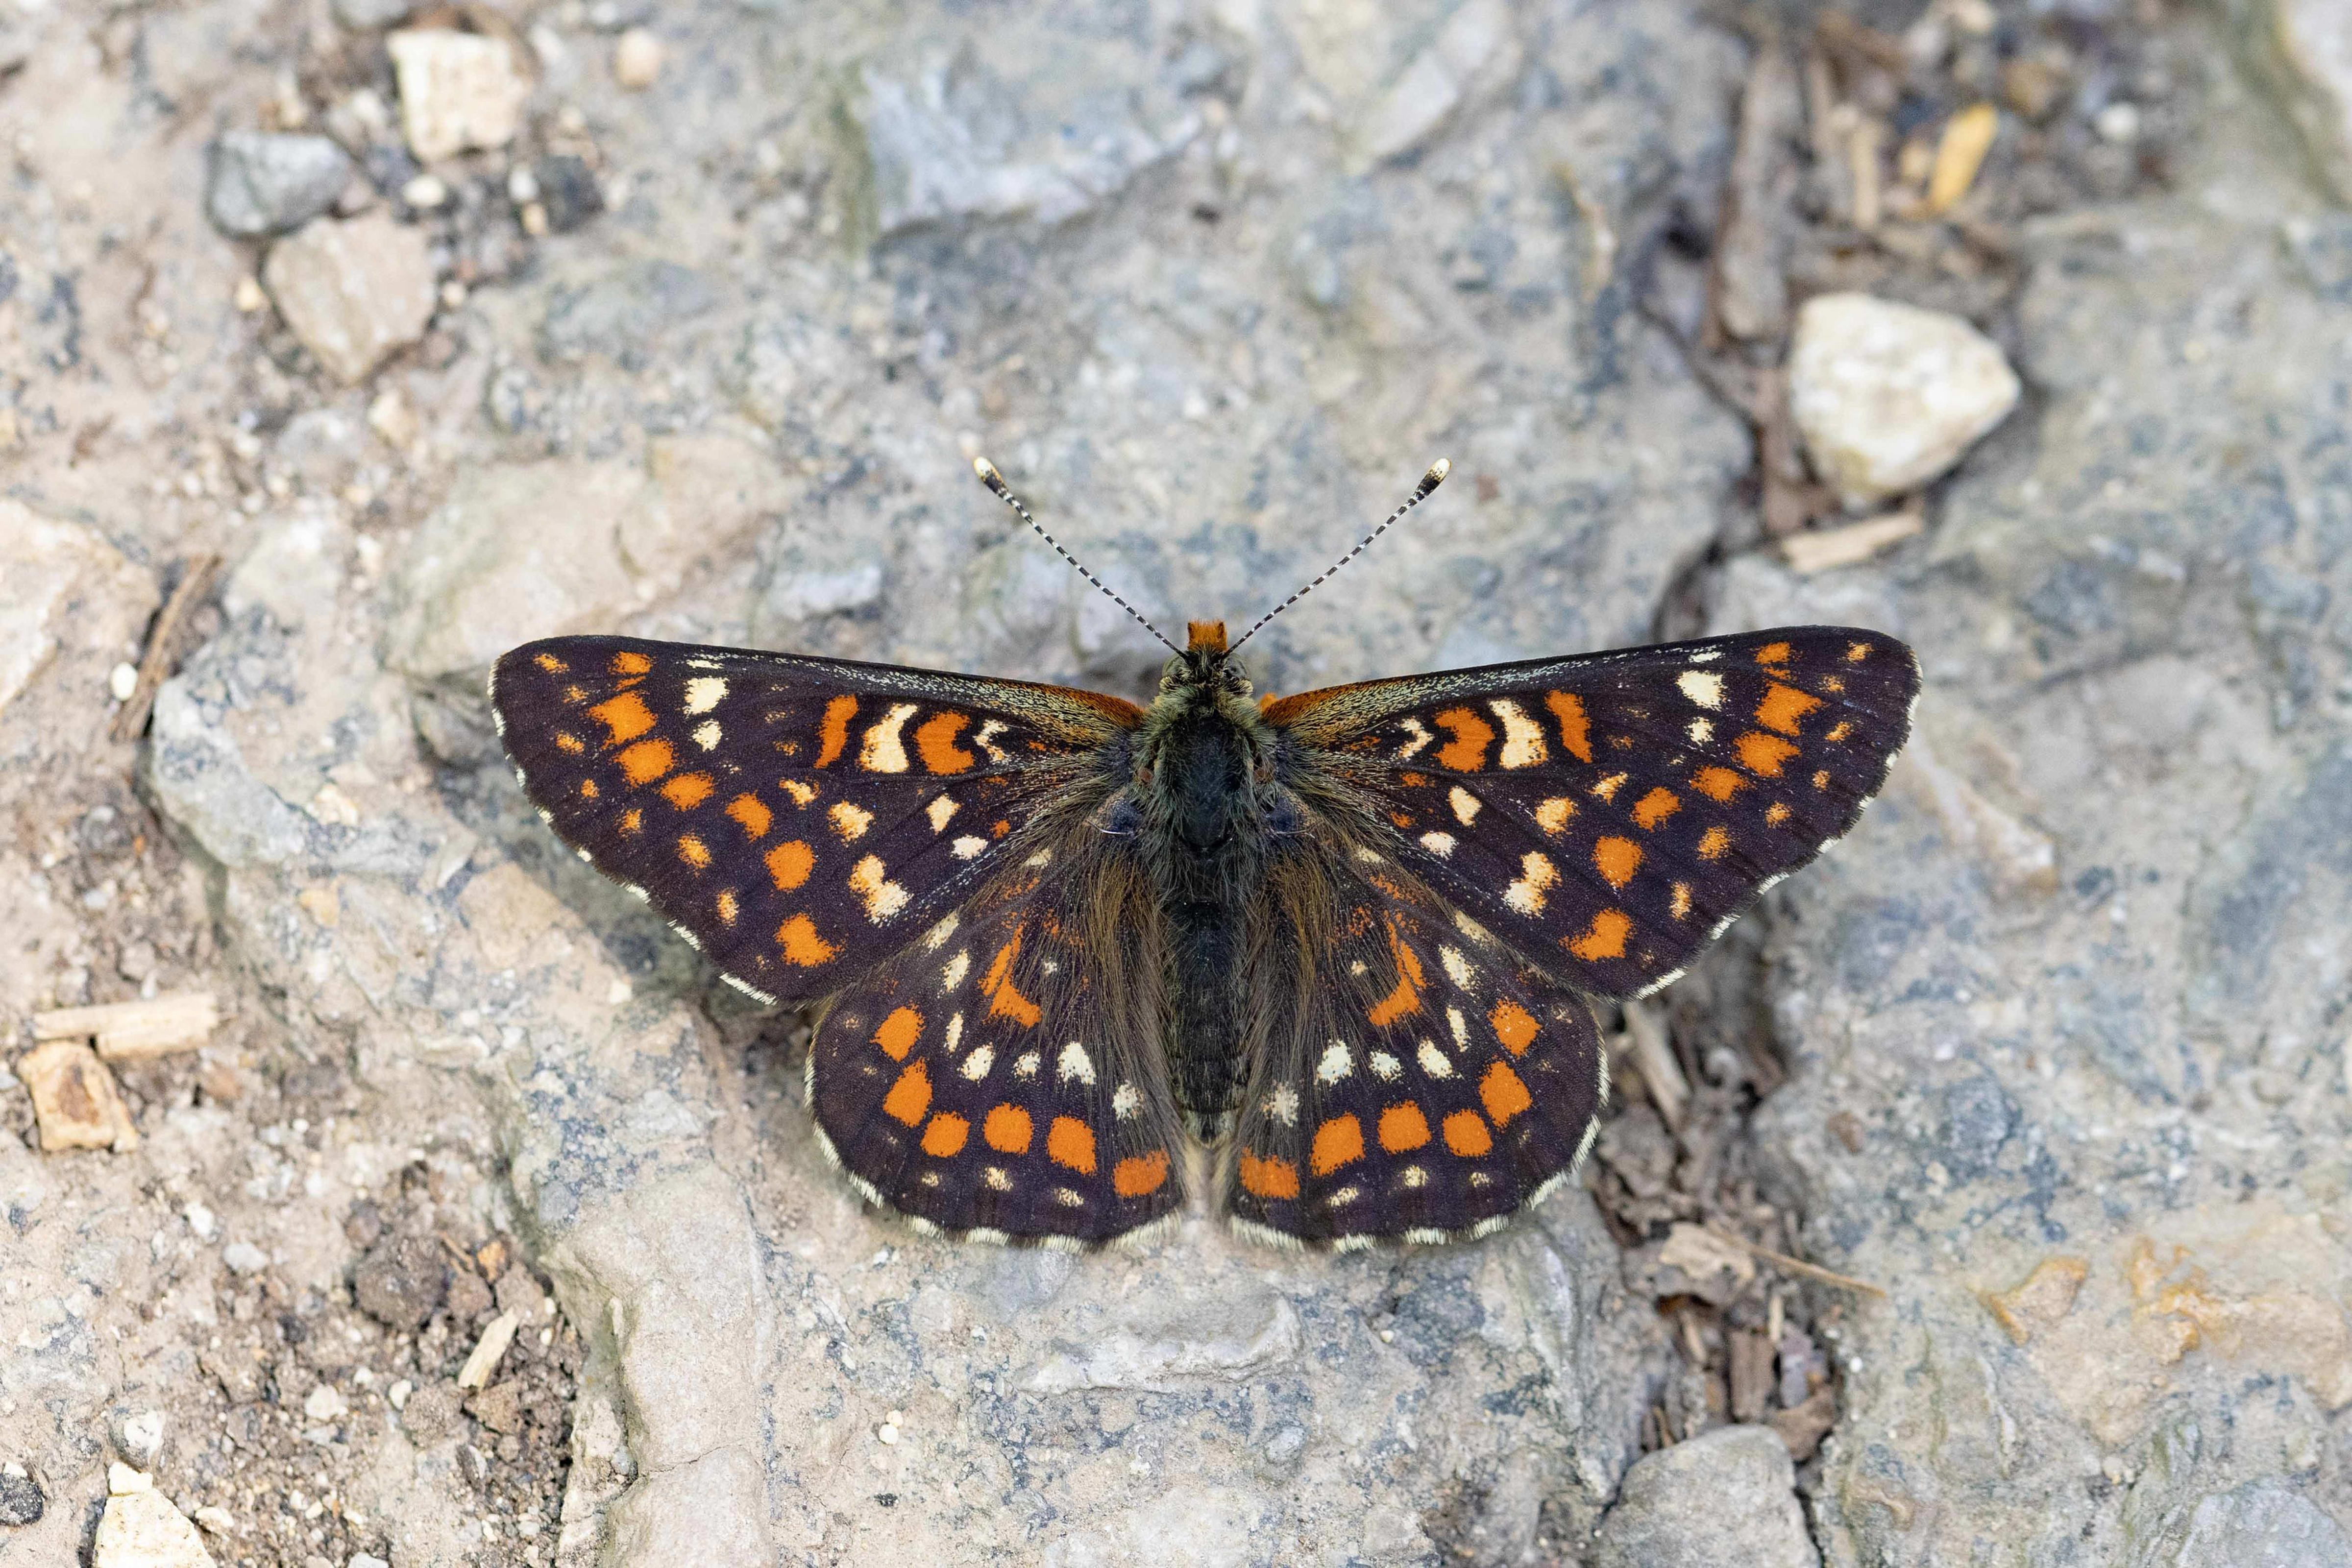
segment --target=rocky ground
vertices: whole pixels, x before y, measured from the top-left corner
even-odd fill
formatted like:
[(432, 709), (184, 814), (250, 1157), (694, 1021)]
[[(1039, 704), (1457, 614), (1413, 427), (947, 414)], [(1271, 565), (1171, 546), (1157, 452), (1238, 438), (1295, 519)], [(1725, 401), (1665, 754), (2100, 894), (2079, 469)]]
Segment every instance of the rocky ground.
[[(1843, 11), (1690, 4), (1171, 0), (1026, 6), (234, 0), (112, 7), (0, 0), (0, 1563), (387, 1565), (624, 1563), (2352, 1564), (2352, 37), (2323, 0), (1874, 0)], [(1888, 628), (1921, 652), (1916, 737), (1864, 824), (1651, 1007), (1612, 1012), (1619, 1103), (1580, 1185), (1473, 1246), (1324, 1259), (1255, 1251), (1202, 1218), (1134, 1253), (959, 1250), (877, 1219), (823, 1165), (802, 1108), (799, 1022), (753, 1008), (539, 828), (497, 751), (479, 692), (488, 659), (531, 634), (597, 628), (1143, 688), (1156, 647), (968, 479), (984, 449), (1076, 551), (1158, 620), (1250, 615), (1337, 556), (1442, 452), (1453, 483), (1253, 647), (1270, 686), (1819, 619)], [(46, 1014), (198, 992), (220, 1019), (142, 1045)]]

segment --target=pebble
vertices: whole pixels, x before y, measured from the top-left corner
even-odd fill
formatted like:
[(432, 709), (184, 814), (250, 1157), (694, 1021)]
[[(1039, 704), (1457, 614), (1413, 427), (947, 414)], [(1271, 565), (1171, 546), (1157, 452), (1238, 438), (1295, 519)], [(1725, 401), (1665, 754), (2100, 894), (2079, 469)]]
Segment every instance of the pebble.
[(222, 1259), (225, 1265), (236, 1274), (246, 1275), (256, 1273), (268, 1267), (268, 1258), (266, 1252), (250, 1242), (239, 1241), (231, 1243), (223, 1249)]
[(335, 141), (326, 136), (231, 131), (224, 133), (211, 147), (206, 202), (208, 216), (220, 232), (236, 237), (252, 237), (289, 231), (331, 209), (354, 172), (352, 160)]
[(394, 1329), (406, 1331), (422, 1327), (440, 1304), (446, 1290), (448, 1269), (437, 1247), (428, 1240), (413, 1237), (394, 1237), (373, 1249), (353, 1270), (354, 1298), (360, 1309)]
[(1599, 1568), (1709, 1568), (1734, 1562), (1749, 1568), (1818, 1568), (1819, 1558), (1805, 1528), (1787, 1446), (1769, 1427), (1735, 1426), (1717, 1428), (1640, 1458), (1627, 1470), (1616, 1503), (1599, 1528), (1595, 1562)]
[(39, 1486), (28, 1476), (13, 1465), (0, 1470), (0, 1526), (21, 1527), (37, 1522), (46, 1513), (46, 1499)]
[(138, 674), (136, 667), (128, 662), (116, 664), (109, 675), (109, 690), (116, 702), (127, 702), (136, 691)]
[(1837, 293), (1810, 299), (1799, 314), (1789, 360), (1791, 410), (1817, 472), (1855, 509), (1918, 488), (1952, 467), (1972, 444), (2005, 418), (2020, 398), (2021, 385), (1999, 348), (1959, 317), (1854, 293)]
[(2141, 126), (2141, 113), (2134, 103), (2120, 100), (2107, 104), (2094, 118), (2094, 127), (2104, 141), (2118, 145), (2130, 143), (2137, 139)]
[(214, 1568), (214, 1562), (195, 1525), (154, 1490), (150, 1476), (120, 1462), (109, 1467), (109, 1499), (92, 1543), (94, 1568)]
[(422, 162), (432, 162), (469, 149), (497, 149), (514, 138), (530, 86), (517, 68), (510, 46), (503, 39), (442, 29), (395, 31), (385, 38), (397, 81), (404, 133), (411, 152)]
[(112, 1075), (90, 1046), (78, 1040), (55, 1040), (39, 1046), (16, 1064), (15, 1073), (25, 1082), (33, 1101), (43, 1152), (104, 1148), (124, 1152), (138, 1146), (138, 1134)]
[(614, 55), (614, 73), (617, 84), (628, 90), (643, 90), (656, 80), (664, 63), (665, 48), (659, 38), (648, 29), (641, 26), (628, 29), (616, 41)]
[(425, 172), (408, 181), (402, 188), (401, 198), (405, 204), (417, 211), (428, 211), (439, 208), (447, 202), (450, 193), (445, 182), (436, 175)]
[(349, 1414), (350, 1407), (347, 1400), (332, 1384), (321, 1384), (312, 1389), (303, 1401), (303, 1411), (311, 1421), (322, 1423), (339, 1421)]
[(117, 1449), (129, 1463), (139, 1468), (151, 1468), (160, 1455), (165, 1432), (165, 1417), (161, 1411), (146, 1410), (130, 1414), (121, 1420), (114, 1434)]
[(393, 352), (419, 340), (434, 310), (434, 279), (425, 235), (416, 228), (401, 226), (381, 213), (346, 221), (319, 219), (272, 246), (263, 270), (264, 280), (289, 326), (331, 375), (347, 383), (360, 382)]
[(476, 1345), (458, 1373), (457, 1382), (459, 1388), (477, 1389), (483, 1387), (512, 1342), (519, 1325), (516, 1315), (510, 1312), (502, 1312), (485, 1327)]
[(215, 1505), (209, 1505), (197, 1509), (192, 1516), (195, 1523), (209, 1535), (229, 1535), (236, 1532), (236, 1520), (227, 1511)]
[(250, 314), (262, 309), (269, 301), (258, 280), (249, 274), (239, 277), (234, 292), (233, 300), (235, 307), (240, 313)]
[(540, 206), (544, 208), (548, 227), (561, 234), (577, 228), (604, 210), (604, 191), (586, 161), (574, 154), (555, 154), (542, 160), (534, 172)]

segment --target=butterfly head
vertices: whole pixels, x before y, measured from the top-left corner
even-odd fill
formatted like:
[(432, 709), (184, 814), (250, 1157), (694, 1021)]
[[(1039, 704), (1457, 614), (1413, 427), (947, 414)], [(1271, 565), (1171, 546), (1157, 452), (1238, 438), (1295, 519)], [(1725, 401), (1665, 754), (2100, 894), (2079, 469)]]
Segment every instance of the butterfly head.
[(1189, 699), (1186, 705), (1217, 706), (1223, 698), (1246, 702), (1253, 691), (1252, 685), (1237, 664), (1232, 663), (1225, 625), (1222, 621), (1188, 622), (1188, 646), (1165, 664), (1159, 690), (1162, 698)]

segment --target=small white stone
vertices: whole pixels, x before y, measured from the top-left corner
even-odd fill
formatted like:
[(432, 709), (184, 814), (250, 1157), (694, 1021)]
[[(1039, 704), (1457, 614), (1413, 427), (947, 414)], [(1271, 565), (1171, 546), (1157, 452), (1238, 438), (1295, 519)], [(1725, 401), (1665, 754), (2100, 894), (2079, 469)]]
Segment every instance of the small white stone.
[(122, 1420), (117, 1433), (118, 1446), (126, 1459), (135, 1466), (151, 1467), (161, 1453), (165, 1429), (165, 1417), (161, 1411), (146, 1410), (131, 1414)]
[(2101, 109), (2094, 119), (2094, 128), (2104, 140), (2116, 144), (2126, 144), (2137, 140), (2141, 126), (2141, 115), (2137, 107), (2129, 101), (2116, 100)]
[(421, 162), (433, 162), (470, 148), (490, 149), (506, 145), (516, 134), (530, 85), (516, 68), (511, 48), (504, 39), (446, 29), (394, 31), (385, 37), (397, 79), (404, 132), (411, 151)]
[(1790, 361), (1791, 409), (1817, 472), (1840, 490), (1849, 506), (1860, 507), (1920, 487), (1954, 465), (1970, 444), (2001, 421), (2019, 400), (2021, 385), (1999, 348), (1959, 317), (1853, 292), (1814, 298), (1799, 312)]
[(656, 79), (664, 62), (665, 50), (661, 40), (647, 28), (633, 27), (623, 33), (615, 44), (613, 67), (615, 80), (622, 88), (634, 91), (646, 89)]
[(268, 1255), (251, 1242), (237, 1241), (230, 1244), (222, 1249), (222, 1260), (234, 1273), (249, 1274), (257, 1272), (268, 1266)]
[(896, 1425), (886, 1422), (878, 1428), (877, 1437), (884, 1445), (895, 1445), (899, 1439), (899, 1429)]
[(117, 664), (109, 674), (109, 690), (117, 702), (127, 702), (136, 690), (138, 673), (134, 665), (126, 662)]
[(249, 274), (239, 278), (234, 290), (233, 300), (235, 307), (240, 313), (251, 314), (264, 308), (268, 302), (268, 298), (258, 280)]
[(402, 201), (413, 209), (423, 211), (436, 209), (447, 202), (450, 193), (445, 182), (432, 173), (422, 173), (406, 182), (401, 192)]
[(314, 1422), (326, 1423), (339, 1420), (349, 1414), (349, 1404), (339, 1390), (330, 1384), (320, 1384), (305, 1397), (303, 1406), (304, 1414)]
[(385, 1398), (396, 1413), (403, 1410), (415, 1388), (410, 1380), (404, 1378), (395, 1381), (385, 1390)]

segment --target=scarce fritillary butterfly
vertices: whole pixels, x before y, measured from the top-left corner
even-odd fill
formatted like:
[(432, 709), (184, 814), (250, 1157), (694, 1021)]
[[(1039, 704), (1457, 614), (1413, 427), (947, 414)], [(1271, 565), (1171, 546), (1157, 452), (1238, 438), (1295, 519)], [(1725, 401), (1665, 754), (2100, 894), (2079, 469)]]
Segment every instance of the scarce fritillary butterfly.
[[(1874, 631), (1806, 627), (1396, 678), (1257, 699), (1219, 622), (1193, 622), (1150, 706), (1078, 689), (870, 664), (591, 635), (533, 642), (497, 662), (491, 704), (525, 790), (562, 839), (661, 914), (736, 987), (767, 1004), (817, 1004), (806, 1085), (821, 1139), (863, 1196), (925, 1228), (975, 1239), (1101, 1243), (1172, 1218), (1196, 1192), (1256, 1239), (1346, 1245), (1484, 1235), (1572, 1171), (1593, 1139), (1607, 1082), (1592, 999), (1640, 997), (1664, 985), (1758, 894), (1852, 828), (1905, 739), (1919, 675), (1908, 648)], [(1437, 486), (1442, 463), (1382, 529)], [(1021, 510), (984, 462), (982, 478)]]

